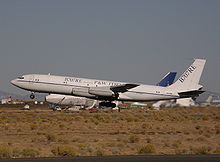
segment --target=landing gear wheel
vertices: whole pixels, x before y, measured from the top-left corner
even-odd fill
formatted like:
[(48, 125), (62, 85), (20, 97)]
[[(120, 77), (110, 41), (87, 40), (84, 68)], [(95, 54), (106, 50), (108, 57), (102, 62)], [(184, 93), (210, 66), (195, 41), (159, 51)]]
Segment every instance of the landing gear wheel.
[(32, 93), (30, 96), (31, 99), (34, 99), (35, 97), (36, 96)]
[(101, 102), (99, 105), (99, 106), (104, 107), (108, 107), (115, 108), (116, 106), (116, 104), (111, 102)]

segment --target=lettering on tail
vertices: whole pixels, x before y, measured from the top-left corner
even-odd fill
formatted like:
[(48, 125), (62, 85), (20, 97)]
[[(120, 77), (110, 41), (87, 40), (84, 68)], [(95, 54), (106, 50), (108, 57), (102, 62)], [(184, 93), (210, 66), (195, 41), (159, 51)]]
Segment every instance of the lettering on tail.
[(192, 65), (184, 72), (184, 73), (179, 79), (179, 81), (183, 83), (186, 78), (192, 73), (193, 73), (194, 70), (195, 72), (196, 67)]

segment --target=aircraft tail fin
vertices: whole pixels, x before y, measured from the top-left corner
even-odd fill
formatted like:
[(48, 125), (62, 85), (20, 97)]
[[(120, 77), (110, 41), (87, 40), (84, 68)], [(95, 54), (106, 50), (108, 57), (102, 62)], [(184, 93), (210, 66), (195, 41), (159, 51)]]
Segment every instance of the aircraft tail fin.
[(209, 95), (206, 101), (206, 103), (211, 103), (213, 96), (211, 95)]
[(173, 84), (174, 80), (176, 76), (177, 72), (170, 72), (166, 74), (159, 83), (158, 83), (155, 85), (160, 86), (165, 87), (170, 85)]
[(170, 89), (175, 90), (179, 92), (193, 91), (199, 90), (203, 87), (200, 85), (199, 86), (199, 81), (203, 71), (206, 61), (207, 60), (201, 59), (195, 59), (191, 66), (185, 71), (175, 83), (169, 86)]
[(88, 110), (93, 109), (95, 109), (97, 105), (98, 101), (96, 100), (94, 100), (93, 104), (89, 107), (87, 108)]

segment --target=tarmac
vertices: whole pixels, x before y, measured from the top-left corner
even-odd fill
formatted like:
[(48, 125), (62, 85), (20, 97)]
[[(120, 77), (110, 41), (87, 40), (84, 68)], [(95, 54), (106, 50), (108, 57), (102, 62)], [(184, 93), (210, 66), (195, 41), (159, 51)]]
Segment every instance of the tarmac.
[(0, 162), (14, 162), (12, 161), (21, 162), (68, 162), (73, 162), (71, 161), (78, 162), (83, 162), (87, 161), (92, 162), (113, 162), (111, 161), (118, 162), (199, 162), (219, 162), (220, 160), (220, 154), (214, 154), (212, 155), (149, 155), (129, 156), (90, 156), (84, 157), (56, 158), (44, 158), (16, 159), (0, 159)]

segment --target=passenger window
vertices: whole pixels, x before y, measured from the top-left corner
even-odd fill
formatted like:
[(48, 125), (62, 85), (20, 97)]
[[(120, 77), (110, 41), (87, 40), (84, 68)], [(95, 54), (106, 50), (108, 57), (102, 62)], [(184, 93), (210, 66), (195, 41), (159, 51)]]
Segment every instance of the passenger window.
[(18, 77), (18, 79), (24, 79), (24, 77)]

